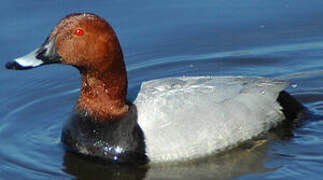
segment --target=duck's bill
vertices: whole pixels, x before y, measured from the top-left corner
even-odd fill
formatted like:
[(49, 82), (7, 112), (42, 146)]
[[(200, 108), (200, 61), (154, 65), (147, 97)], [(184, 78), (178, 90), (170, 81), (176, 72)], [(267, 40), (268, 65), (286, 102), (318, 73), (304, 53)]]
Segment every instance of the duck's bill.
[(25, 56), (14, 59), (14, 61), (10, 62), (9, 61), (6, 65), (6, 68), (11, 69), (21, 70), (28, 69), (40, 66), (40, 65), (44, 64), (44, 61), (41, 60), (36, 58), (38, 49), (35, 50), (26, 55)]
[(12, 61), (7, 63), (6, 66), (7, 69), (23, 70), (38, 67), (45, 64), (60, 63), (62, 58), (57, 54), (56, 49), (55, 43), (56, 39), (55, 35), (51, 40), (47, 39), (43, 45), (39, 48), (35, 50), (24, 56), (17, 58)]

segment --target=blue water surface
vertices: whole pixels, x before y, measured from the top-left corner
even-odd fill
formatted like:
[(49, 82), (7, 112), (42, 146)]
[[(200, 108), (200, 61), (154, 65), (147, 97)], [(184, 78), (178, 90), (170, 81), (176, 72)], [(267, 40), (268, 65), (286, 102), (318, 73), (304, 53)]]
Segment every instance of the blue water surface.
[[(20, 0), (2, 1), (1, 7), (0, 53), (0, 179), (176, 179), (310, 179), (323, 179), (323, 82), (323, 1), (319, 0), (304, 1), (300, 0), (275, 0), (271, 1), (259, 0), (206, 0), (202, 1), (174, 0), (157, 1), (101, 0), (94, 1), (76, 0), (26, 1)], [(79, 72), (71, 67), (60, 65), (47, 66), (27, 71), (10, 71), (5, 69), (4, 63), (25, 54), (40, 46), (58, 21), (66, 15), (74, 12), (90, 12), (98, 14), (108, 20), (118, 35), (123, 50), (128, 71), (129, 87), (128, 99), (133, 100), (136, 96), (141, 83), (146, 80), (172, 76), (205, 75), (228, 75), (261, 76), (284, 79), (291, 82), (291, 86), (286, 90), (308, 109), (305, 117), (295, 125), (291, 136), (286, 137), (274, 132), (268, 134), (260, 140), (249, 142), (235, 149), (200, 160), (173, 165), (168, 164), (150, 167), (137, 167), (105, 165), (65, 152), (60, 141), (60, 135), (63, 123), (69, 115), (79, 95), (80, 77)]]

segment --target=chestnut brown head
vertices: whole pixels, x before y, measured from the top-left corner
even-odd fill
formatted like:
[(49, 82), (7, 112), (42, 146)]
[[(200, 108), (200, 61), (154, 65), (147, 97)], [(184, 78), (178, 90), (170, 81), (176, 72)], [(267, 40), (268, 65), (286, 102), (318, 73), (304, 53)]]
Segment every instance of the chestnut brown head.
[(114, 64), (123, 64), (123, 57), (119, 42), (114, 31), (108, 23), (102, 18), (94, 14), (82, 13), (68, 15), (59, 22), (41, 47), (33, 51), (27, 55), (16, 59), (12, 62), (7, 63), (7, 68), (12, 69), (27, 69), (37, 67), (41, 65), (55, 63), (61, 63), (71, 65), (83, 70), (95, 70), (97, 71), (106, 70)]

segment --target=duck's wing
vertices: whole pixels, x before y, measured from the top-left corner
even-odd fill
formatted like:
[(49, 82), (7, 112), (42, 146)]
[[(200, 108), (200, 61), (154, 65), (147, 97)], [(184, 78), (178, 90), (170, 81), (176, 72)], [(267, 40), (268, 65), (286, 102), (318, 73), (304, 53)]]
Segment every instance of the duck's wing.
[(231, 147), (260, 134), (268, 130), (279, 123), (284, 117), (279, 104), (276, 100), (280, 91), (287, 87), (288, 83), (284, 81), (257, 77), (253, 78), (239, 77), (203, 77), (188, 77), (168, 78), (149, 81), (142, 84), (141, 89), (135, 101), (138, 111), (138, 122), (144, 132), (146, 145), (146, 151), (149, 158), (153, 162), (184, 160), (200, 157)]

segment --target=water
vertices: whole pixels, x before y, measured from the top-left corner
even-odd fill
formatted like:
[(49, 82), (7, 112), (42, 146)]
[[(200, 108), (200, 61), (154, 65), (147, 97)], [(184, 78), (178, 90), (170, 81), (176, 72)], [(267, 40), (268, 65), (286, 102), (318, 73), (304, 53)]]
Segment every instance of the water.
[[(57, 1), (36, 1), (28, 2), (19, 0), (3, 1), (0, 9), (2, 26), (0, 30), (0, 60), (2, 65), (0, 69), (0, 108), (0, 179), (123, 179), (162, 178), (197, 179), (201, 178), (220, 179), (322, 179), (323, 151), (323, 88), (321, 79), (323, 78), (323, 29), (322, 12), (323, 2), (319, 0), (305, 1), (297, 0), (267, 1), (247, 0), (242, 2), (237, 0), (197, 1), (167, 1), (154, 2), (146, 0), (139, 2), (125, 1)], [(70, 67), (59, 65), (46, 66), (28, 71), (9, 71), (4, 68), (5, 62), (39, 47), (58, 20), (72, 12), (94, 12), (106, 18), (115, 29), (122, 45), (128, 70), (129, 82), (129, 99), (134, 99), (142, 81), (169, 76), (196, 75), (230, 75), (263, 76), (289, 80), (293, 85), (287, 90), (308, 108), (307, 116), (292, 130), (293, 136), (284, 136), (274, 131), (255, 142), (251, 141), (233, 150), (210, 157), (176, 165), (166, 165), (149, 167), (134, 167), (100, 164), (65, 152), (60, 141), (61, 129), (78, 97), (80, 82), (78, 71)]]

